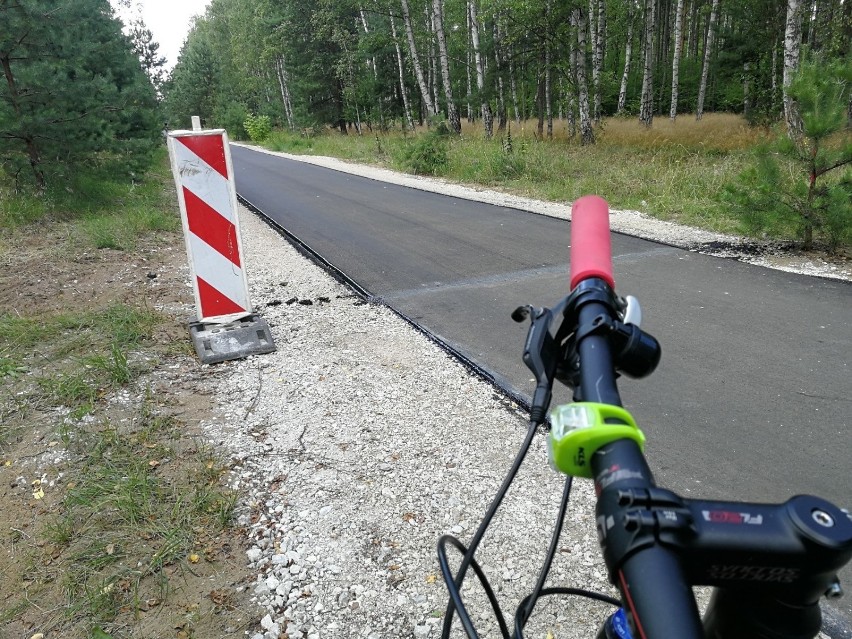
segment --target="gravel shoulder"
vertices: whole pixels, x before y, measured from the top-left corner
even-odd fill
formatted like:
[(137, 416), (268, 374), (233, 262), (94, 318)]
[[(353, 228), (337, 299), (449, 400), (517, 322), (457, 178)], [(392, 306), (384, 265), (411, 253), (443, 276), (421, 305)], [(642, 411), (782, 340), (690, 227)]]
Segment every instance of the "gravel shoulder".
[[(238, 523), (249, 530), (249, 559), (258, 576), (250, 591), (257, 602), (269, 612), (255, 638), (299, 637), (438, 637), (447, 595), (438, 570), (435, 547), (438, 537), (448, 532), (468, 541), (524, 438), (526, 419), (517, 409), (386, 307), (366, 304), (293, 249), (254, 215), (242, 210), (241, 222), (254, 302), (271, 326), (279, 351), (227, 365), (214, 395), (220, 399), (218, 418), (206, 426), (210, 444), (227, 448), (238, 462), (233, 484), (251, 495)], [(531, 591), (548, 543), (563, 480), (547, 466), (543, 438), (537, 437), (528, 459), (478, 554), (508, 614), (512, 615), (520, 599)], [(578, 483), (550, 583), (610, 591), (598, 555), (593, 519), (591, 486)], [(528, 636), (588, 637), (606, 609), (576, 600), (557, 600), (541, 605)], [(478, 587), (464, 590), (485, 638), (499, 634)]]

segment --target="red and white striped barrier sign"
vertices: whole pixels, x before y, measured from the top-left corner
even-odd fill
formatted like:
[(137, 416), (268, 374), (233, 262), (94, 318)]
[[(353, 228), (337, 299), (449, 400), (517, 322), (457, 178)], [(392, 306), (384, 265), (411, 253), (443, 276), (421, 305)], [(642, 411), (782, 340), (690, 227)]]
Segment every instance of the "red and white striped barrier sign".
[(242, 252), (237, 214), (237, 201), (227, 134), (224, 130), (203, 131), (173, 131), (168, 134), (168, 147), (176, 185), (192, 276), (199, 322), (209, 321), (222, 322), (232, 321), (252, 313)]

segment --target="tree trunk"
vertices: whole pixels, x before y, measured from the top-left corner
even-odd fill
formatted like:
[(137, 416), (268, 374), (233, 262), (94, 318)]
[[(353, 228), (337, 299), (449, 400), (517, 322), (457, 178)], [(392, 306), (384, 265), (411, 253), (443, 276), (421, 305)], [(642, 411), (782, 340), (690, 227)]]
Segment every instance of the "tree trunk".
[(713, 43), (715, 32), (715, 24), (717, 20), (720, 0), (713, 0), (709, 22), (704, 54), (704, 59), (697, 103), (696, 119), (701, 120), (703, 116), (704, 103), (706, 94), (706, 88), (710, 64), (713, 53)]
[(473, 66), (472, 53), (473, 46), (472, 42), (470, 13), (469, 8), (466, 12), (466, 19), (468, 42), (468, 48), (466, 54), (466, 69), (467, 93), (466, 97), (467, 117), (468, 123), (472, 124), (475, 120), (471, 101), (472, 91), (472, 70)]
[(437, 39), (438, 43), (440, 67), (445, 97), (447, 102), (447, 112), (448, 120), (452, 130), (457, 134), (461, 134), (461, 124), (459, 114), (455, 104), (452, 89), (446, 40), (444, 28), (443, 9), (443, 0), (433, 0), (433, 14)]
[(799, 66), (801, 33), (801, 0), (787, 0), (787, 10), (785, 36), (783, 83), (783, 94), (784, 114), (789, 136), (792, 140), (800, 137), (802, 130), (802, 124), (797, 103), (788, 93), (788, 89)]
[[(31, 168), (33, 172), (36, 186), (39, 191), (43, 191), (46, 185), (44, 172), (41, 167), (41, 159), (39, 150), (34, 137), (29, 131), (24, 131), (19, 135), (15, 136), (24, 143)], [(21, 112), (20, 99), (21, 96), (18, 90), (16, 80), (11, 68), (11, 57), (9, 53), (4, 53), (0, 58), (0, 64), (3, 69), (9, 91), (10, 101), (14, 111), (20, 122), (22, 114)]]
[(425, 80), (423, 72), (417, 52), (409, 9), (408, 0), (401, 0), (404, 24), (408, 42), (410, 56), (415, 73), (416, 78), (423, 102), (429, 116), (434, 116), (437, 112), (436, 106), (431, 98), (429, 90)]
[(820, 16), (820, 4), (818, 0), (813, 0), (812, 5), (809, 9), (808, 14), (809, 28), (808, 30), (807, 43), (810, 50), (814, 51), (818, 50), (817, 37), (817, 27)]
[(512, 45), (510, 45), (508, 55), (510, 83), (513, 107), (516, 124), (520, 126), (522, 117), (521, 111), (518, 99), (517, 84), (516, 78)]
[(633, 2), (628, 2), (628, 9), (627, 40), (625, 50), (625, 60), (619, 94), (617, 110), (617, 114), (623, 114), (625, 109), (627, 89), (631, 62), (635, 15)]
[(595, 43), (594, 58), (594, 66), (597, 67), (597, 77), (595, 78), (594, 113), (594, 118), (595, 122), (599, 123), (602, 116), (602, 106), (601, 75), (604, 65), (606, 30), (606, 5), (605, 0), (598, 0), (597, 35)]
[[(591, 97), (592, 104), (597, 105), (599, 101), (600, 87), (600, 77), (601, 71), (597, 55), (598, 45), (598, 34), (596, 10), (598, 6), (597, 0), (589, 0), (588, 5), (588, 40), (591, 51), (592, 96)], [(597, 112), (593, 106), (591, 116), (593, 121), (597, 122), (599, 118)]]
[(656, 30), (655, 9), (656, 0), (646, 0), (645, 13), (645, 25), (643, 55), (644, 55), (644, 67), (639, 120), (648, 127), (652, 126), (654, 108), (653, 99), (654, 43), (654, 35)]
[(507, 121), (507, 110), (505, 98), (505, 92), (503, 72), (504, 66), (504, 53), (502, 43), (502, 34), (499, 27), (499, 21), (495, 20), (493, 27), (494, 49), (494, 53), (497, 76), (498, 90), (498, 131), (502, 132), (506, 129)]
[(690, 0), (690, 12), (689, 10), (690, 20), (689, 37), (687, 49), (687, 58), (693, 60), (697, 58), (698, 44), (697, 45), (700, 17), (700, 0)]
[[(374, 54), (367, 62), (367, 66), (372, 69), (374, 80), (378, 81), (379, 77), (377, 60)], [(370, 34), (369, 26), (365, 12), (363, 8), (359, 7), (359, 14), (363, 29), (366, 35)], [(379, 114), (380, 126), (384, 127), (384, 123), (383, 104), (381, 96), (377, 96), (377, 113)], [(367, 119), (367, 123), (368, 129), (372, 132), (371, 120)], [(368, 118), (366, 108), (364, 109), (365, 118)], [(358, 131), (361, 135), (360, 125)]]
[(395, 26), (395, 20), (392, 12), (389, 17), (392, 30), (392, 35), (395, 47), (398, 66), (400, 91), (402, 96), (406, 122), (410, 130), (414, 130), (414, 124), (412, 118), (408, 95), (405, 84), (404, 65), (402, 53)]
[(574, 19), (577, 29), (577, 43), (576, 54), (577, 65), (576, 69), (581, 140), (582, 145), (594, 144), (595, 140), (590, 114), (586, 67), (586, 20), (582, 9), (574, 8)]
[(469, 0), (468, 5), (468, 12), (471, 30), (470, 31), (475, 61), (476, 73), (477, 87), (480, 99), (485, 136), (489, 140), (493, 135), (493, 114), (485, 92), (485, 74), (483, 62), (483, 57), (480, 49), (479, 24), (475, 0)]
[(293, 115), (291, 96), (289, 88), (289, 80), (283, 57), (276, 58), (276, 69), (284, 107), (289, 129), (293, 131), (295, 127)]
[(672, 70), (672, 87), (671, 96), (670, 119), (674, 122), (677, 112), (679, 84), (679, 66), (682, 49), (682, 34), (683, 16), (684, 0), (678, 0), (674, 30), (675, 44), (673, 57)]
[[(369, 35), (370, 31), (365, 12), (364, 12), (363, 8), (359, 8), (359, 15), (363, 30), (365, 34)], [(374, 77), (374, 79), (378, 80), (378, 74), (377, 61), (375, 56), (372, 56), (367, 62), (368, 67), (372, 69)]]
[(577, 130), (576, 114), (577, 108), (577, 89), (578, 85), (577, 80), (577, 46), (575, 46), (576, 38), (574, 32), (576, 28), (576, 20), (573, 13), (570, 20), (571, 25), (570, 38), (569, 42), (571, 42), (569, 53), (569, 69), (571, 84), (570, 95), (568, 109), (568, 123), (569, 135), (572, 139), (576, 136)]
[(778, 93), (778, 53), (779, 45), (777, 40), (774, 41), (772, 50), (771, 81), (771, 93), (772, 105), (776, 104)]
[(427, 3), (425, 9), (428, 28), (430, 35), (430, 85), (436, 110), (436, 114), (441, 109), (440, 92), (439, 83), (440, 85), (440, 72), (438, 66), (438, 56), (435, 49), (435, 35), (436, 31), (435, 18), (432, 4)]
[(750, 115), (751, 99), (751, 66), (749, 62), (745, 62), (743, 66), (743, 114), (746, 119), (748, 119)]
[[(552, 89), (552, 46), (550, 36), (548, 32), (545, 47), (545, 53), (544, 76), (545, 88), (544, 97), (547, 122), (547, 136), (549, 140), (553, 139)], [(546, 5), (546, 20), (549, 32), (550, 26), (552, 5), (551, 0), (547, 0)]]

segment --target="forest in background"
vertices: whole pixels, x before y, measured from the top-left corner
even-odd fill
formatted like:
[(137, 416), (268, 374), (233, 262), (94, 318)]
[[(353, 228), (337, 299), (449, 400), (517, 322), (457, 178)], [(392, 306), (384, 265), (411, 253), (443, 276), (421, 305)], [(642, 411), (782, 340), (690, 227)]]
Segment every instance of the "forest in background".
[(847, 58), (852, 40), (852, 3), (842, 0), (578, 0), (558, 2), (550, 0), (213, 0), (205, 15), (195, 23), (165, 91), (169, 122), (184, 123), (192, 113), (242, 136), (246, 115), (268, 115), (276, 125), (293, 129), (330, 125), (341, 131), (408, 127), (442, 117), (458, 133), (461, 119), (480, 122), (487, 137), (511, 122), (537, 119), (539, 137), (552, 137), (554, 119), (567, 121), (568, 129), (585, 143), (594, 142), (594, 128), (604, 115), (631, 114), (650, 126), (655, 116), (675, 117), (680, 112), (700, 117), (707, 111), (741, 112), (752, 123), (774, 123), (784, 111), (784, 89), (798, 66), (803, 48), (828, 61)]
[[(824, 238), (830, 251), (852, 244), (852, 147), (850, 129), (852, 73), (852, 3), (847, 0), (566, 0), (215, 0), (193, 24), (176, 66), (168, 76), (151, 33), (140, 20), (123, 25), (108, 0), (0, 0), (0, 224), (19, 224), (58, 214), (55, 209), (88, 210), (109, 201), (116, 189), (143, 181), (146, 169), (162, 159), (164, 130), (189, 127), (189, 116), (200, 115), (205, 126), (226, 128), (234, 138), (261, 141), (271, 133), (282, 150), (315, 149), (318, 138), (372, 142), (356, 153), (403, 170), (501, 186), (535, 197), (569, 201), (584, 192), (602, 192), (615, 206), (639, 208), (651, 214), (721, 230), (801, 240), (805, 248)], [(787, 146), (764, 144), (774, 126), (787, 133)], [(627, 123), (647, 133), (644, 138), (624, 128)], [(136, 0), (112, 0), (130, 8)], [(708, 125), (709, 114), (726, 119)]]

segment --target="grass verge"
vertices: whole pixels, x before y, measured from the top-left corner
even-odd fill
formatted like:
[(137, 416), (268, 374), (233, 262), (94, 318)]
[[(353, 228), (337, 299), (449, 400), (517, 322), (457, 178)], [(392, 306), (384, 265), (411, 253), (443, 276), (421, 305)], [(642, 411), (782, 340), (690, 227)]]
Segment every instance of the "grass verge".
[[(556, 121), (552, 140), (539, 135), (534, 122), (510, 123), (508, 129), (486, 140), (480, 125), (463, 124), (462, 136), (456, 138), (420, 131), (415, 135), (396, 132), (344, 136), (336, 132), (306, 135), (275, 131), (267, 143), (269, 149), (300, 154), (325, 155), (412, 172), (435, 175), (461, 182), (487, 185), (511, 193), (545, 200), (568, 202), (591, 192), (606, 198), (613, 208), (640, 210), (655, 217), (716, 231), (750, 235), (754, 225), (723, 197), (727, 186), (738, 182), (739, 176), (755, 162), (755, 150), (776, 135), (770, 130), (749, 126), (742, 117), (731, 114), (707, 114), (700, 122), (685, 114), (674, 121), (659, 117), (649, 129), (631, 118), (606, 118), (596, 130), (596, 145), (581, 146), (577, 135), (571, 136), (565, 121)], [(788, 225), (777, 224), (761, 231), (771, 236), (789, 240), (794, 234)], [(807, 179), (805, 174), (791, 179)]]
[(175, 209), (173, 184), (166, 151), (161, 149), (150, 171), (137, 180), (132, 181), (104, 171), (82, 171), (67, 175), (53, 175), (44, 194), (19, 189), (13, 181), (0, 175), (0, 227), (9, 235), (34, 226), (48, 224), (63, 230), (75, 249), (85, 248), (127, 250), (135, 249), (137, 239), (159, 232), (172, 232), (180, 229), (180, 219), (171, 212)]
[(200, 442), (199, 420), (206, 416), (204, 398), (186, 377), (169, 375), (176, 368), (192, 373), (199, 365), (189, 355), (188, 335), (177, 319), (154, 308), (192, 299), (179, 273), (183, 244), (170, 175), (163, 159), (150, 175), (137, 184), (89, 182), (85, 176), (67, 187), (41, 195), (0, 192), (0, 227), (6, 240), (0, 248), (0, 500), (0, 600), (0, 636), (57, 636), (85, 639), (222, 636), (224, 627), (240, 628), (255, 620), (241, 609), (231, 587), (245, 577), (244, 558), (231, 517), (238, 496), (221, 482), (228, 463)]

